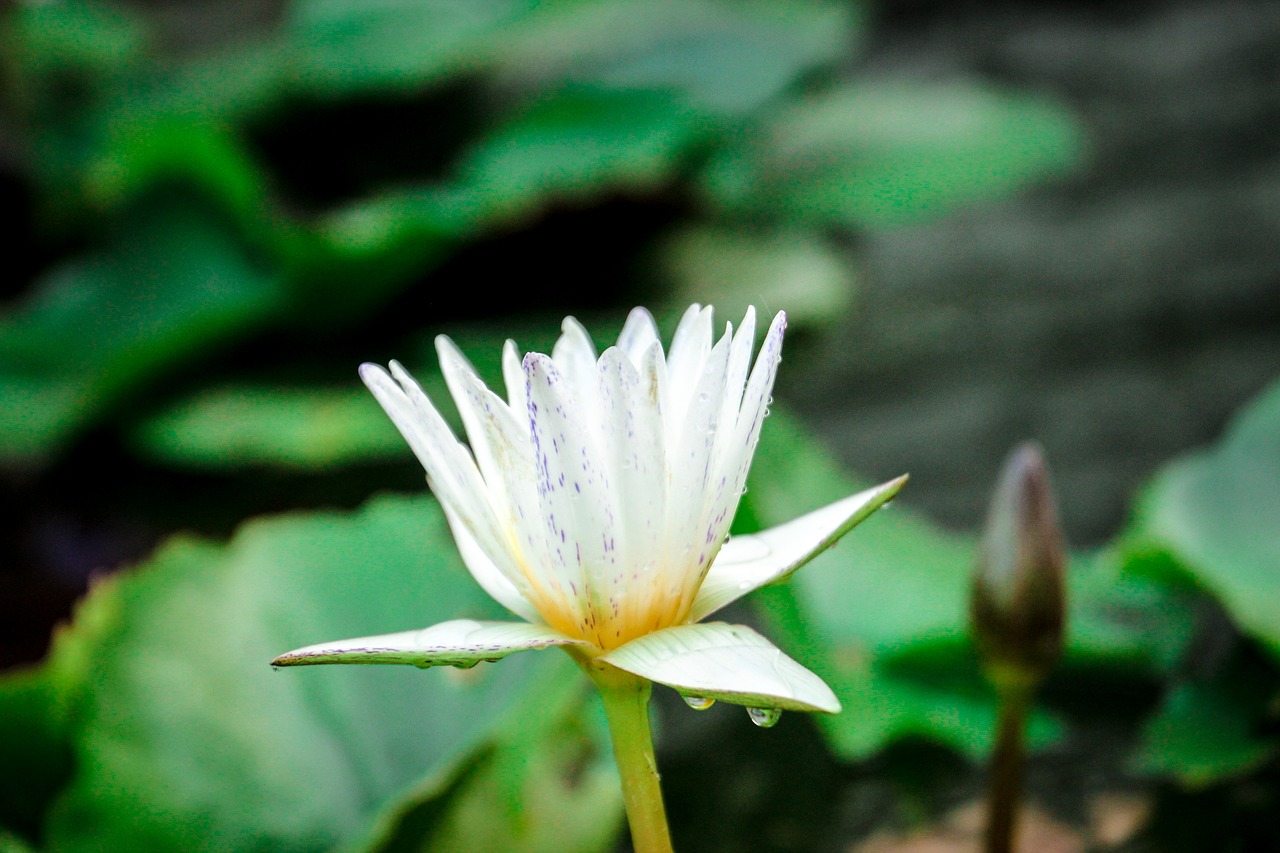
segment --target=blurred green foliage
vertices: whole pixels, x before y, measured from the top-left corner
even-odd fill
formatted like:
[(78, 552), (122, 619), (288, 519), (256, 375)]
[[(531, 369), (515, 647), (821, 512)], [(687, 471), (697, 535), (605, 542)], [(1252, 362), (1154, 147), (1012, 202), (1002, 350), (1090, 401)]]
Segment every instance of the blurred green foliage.
[[(351, 371), (360, 357), (399, 354), (447, 411), (428, 336), (448, 331), (494, 383), (502, 338), (548, 352), (557, 329), (541, 315), (564, 267), (583, 264), (593, 246), (536, 271), (511, 258), (519, 320), (470, 319), (508, 297), (500, 282), (478, 279), (472, 250), (499, 235), (531, 234), (556, 211), (599, 211), (619, 197), (663, 206), (662, 227), (638, 236), (624, 264), (643, 270), (665, 323), (674, 304), (711, 301), (733, 317), (748, 301), (786, 306), (795, 326), (816, 325), (849, 308), (857, 280), (849, 236), (915, 222), (1067, 169), (1083, 155), (1081, 131), (1061, 104), (988, 85), (858, 79), (848, 70), (862, 38), (862, 9), (847, 2), (564, 0), (296, 0), (259, 30), (180, 49), (147, 6), (68, 0), (0, 8), (1, 111), (18, 156), (6, 165), (29, 195), (30, 229), (55, 256), (13, 287), (0, 315), (0, 467), (35, 478), (65, 462), (87, 434), (117, 436), (132, 465), (248, 483), (252, 474), (335, 476), (411, 457)], [(246, 521), (228, 543), (179, 534), (137, 566), (96, 582), (42, 664), (0, 677), (0, 850), (592, 851), (608, 849), (620, 824), (617, 793), (600, 727), (568, 661), (554, 652), (461, 673), (334, 669), (271, 674), (264, 662), (298, 644), (493, 613), (494, 605), (467, 579), (431, 498), (378, 496), (353, 511), (305, 511)], [(1135, 713), (1134, 770), (1203, 787), (1273, 759), (1280, 589), (1280, 387), (1251, 408), (1219, 447), (1170, 466), (1153, 481), (1131, 526), (1112, 547), (1073, 560), (1069, 644), (1057, 695), (1102, 692), (1116, 679), (1143, 685), (1153, 699)], [(833, 755), (858, 762), (904, 739), (925, 739), (976, 757), (987, 749), (994, 710), (968, 646), (965, 607), (972, 542), (896, 507), (876, 517), (787, 585), (765, 591), (755, 602), (783, 645), (830, 681), (847, 710), (817, 722)], [(784, 521), (858, 487), (795, 422), (776, 411), (767, 426), (736, 532)], [(412, 292), (433, 308), (371, 347), (360, 331)], [(1037, 744), (1062, 743), (1078, 713), (1051, 691), (1032, 728)], [(472, 292), (447, 292), (437, 274), (448, 267)], [(1203, 637), (1220, 633), (1227, 645), (1202, 653)]]
[[(0, 459), (26, 464), (48, 461), (125, 399), (198, 354), (211, 355), (246, 336), (307, 322), (350, 327), (479, 238), (527, 226), (551, 206), (590, 205), (617, 193), (683, 198), (690, 236), (654, 243), (657, 265), (694, 292), (714, 282), (705, 255), (754, 242), (730, 272), (748, 285), (802, 264), (817, 294), (847, 293), (850, 272), (825, 231), (830, 226), (873, 228), (920, 218), (1067, 167), (1077, 159), (1082, 142), (1071, 116), (1055, 104), (988, 88), (845, 82), (836, 64), (857, 45), (859, 17), (852, 6), (820, 2), (532, 2), (516, 0), (473, 2), (299, 0), (267, 31), (199, 50), (166, 50), (150, 20), (132, 7), (77, 1), (10, 4), (0, 17), (7, 111), (20, 130), (25, 178), (33, 188), (36, 216), (46, 227), (89, 237), (89, 252), (43, 274), (10, 309), (0, 328), (0, 388), (13, 405), (0, 422)], [(388, 112), (391, 126), (349, 127), (361, 109)], [(286, 131), (304, 117), (329, 115), (320, 132)]]

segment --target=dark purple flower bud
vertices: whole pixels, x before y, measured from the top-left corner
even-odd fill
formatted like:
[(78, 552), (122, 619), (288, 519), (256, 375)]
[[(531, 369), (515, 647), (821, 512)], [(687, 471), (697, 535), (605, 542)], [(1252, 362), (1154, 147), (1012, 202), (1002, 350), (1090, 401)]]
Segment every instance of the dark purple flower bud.
[(1005, 464), (991, 506), (974, 573), (971, 601), (972, 630), (985, 667), (998, 684), (1006, 681), (1037, 682), (1060, 656), (1065, 612), (1065, 550), (1048, 473), (1041, 449), (1032, 442), (1017, 447)]

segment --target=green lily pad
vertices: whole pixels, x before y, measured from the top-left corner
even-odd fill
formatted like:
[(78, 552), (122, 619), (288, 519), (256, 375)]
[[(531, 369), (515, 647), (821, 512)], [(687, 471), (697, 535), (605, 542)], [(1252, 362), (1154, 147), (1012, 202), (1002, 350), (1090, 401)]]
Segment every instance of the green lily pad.
[(1129, 762), (1134, 770), (1141, 773), (1172, 776), (1187, 788), (1200, 788), (1246, 772), (1271, 759), (1280, 749), (1280, 738), (1266, 733), (1274, 702), (1280, 691), (1275, 671), (1257, 661), (1250, 661), (1237, 654), (1221, 671), (1207, 677), (1172, 684), (1156, 714), (1144, 725), (1136, 752)]
[(1048, 100), (976, 86), (896, 82), (851, 84), (829, 90), (782, 109), (757, 135), (712, 161), (703, 177), (703, 189), (713, 202), (729, 211), (763, 206), (794, 220), (875, 228), (917, 221), (945, 212), (957, 204), (1003, 195), (1036, 178), (1064, 171), (1080, 158), (1083, 137), (1075, 120), (1061, 105)]
[(422, 672), (407, 668), (347, 667), (273, 673), (267, 663), (274, 655), (300, 644), (363, 633), (409, 628), (460, 616), (495, 616), (498, 609), (461, 569), (441, 514), (429, 498), (381, 497), (353, 514), (300, 514), (251, 522), (226, 546), (185, 538), (174, 539), (140, 567), (100, 583), (90, 598), (108, 622), (85, 656), (72, 730), (77, 769), (53, 807), (46, 826), (49, 845), (60, 850), (198, 851), (203, 850), (324, 850), (362, 836), (378, 813), (425, 778), (445, 778), (485, 744), (503, 710), (519, 706), (525, 686), (549, 675), (555, 660), (537, 655), (464, 671)]
[[(1161, 471), (1140, 502), (1133, 531), (1126, 539), (1131, 558), (1165, 569), (1164, 573), (1188, 578), (1219, 600), (1237, 624), (1280, 660), (1280, 385), (1273, 385), (1239, 413), (1220, 444), (1170, 464)], [(1152, 558), (1152, 552), (1167, 554), (1169, 559), (1163, 562)]]
[(575, 666), (557, 654), (555, 671), (526, 694), (525, 699), (502, 720), (492, 741), (473, 760), (460, 765), (445, 787), (436, 779), (428, 779), (381, 814), (368, 838), (349, 847), (351, 853), (487, 853), (500, 850), (515, 853), (589, 853), (609, 849), (623, 826), (620, 790), (604, 720), (582, 713), (586, 695)]
[[(924, 736), (977, 756), (989, 747), (995, 715), (994, 698), (982, 679), (968, 635), (968, 595), (975, 540), (942, 531), (903, 507), (884, 508), (784, 584), (756, 595), (781, 647), (827, 680), (846, 710), (818, 721), (835, 749), (848, 758), (862, 758), (903, 737)], [(1131, 673), (1166, 673), (1187, 643), (1192, 625), (1180, 598), (1146, 579), (1126, 577), (1114, 560), (1076, 558), (1069, 572), (1069, 617), (1065, 666), (1109, 666)], [(764, 429), (744, 501), (743, 532), (781, 522), (861, 489), (798, 423), (774, 410)], [(1048, 743), (1060, 729), (1053, 718), (1042, 714), (1031, 719), (1032, 743)], [(906, 484), (902, 500), (909, 501), (911, 483)]]

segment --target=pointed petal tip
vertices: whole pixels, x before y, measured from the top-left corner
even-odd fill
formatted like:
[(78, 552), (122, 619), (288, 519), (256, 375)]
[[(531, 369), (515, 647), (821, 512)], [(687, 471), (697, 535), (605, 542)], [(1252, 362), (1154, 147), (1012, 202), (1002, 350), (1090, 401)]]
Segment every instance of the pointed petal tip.
[(439, 334), (434, 337), (433, 342), (438, 355), (443, 358), (445, 353), (461, 355), (461, 350), (451, 338), (444, 334)]

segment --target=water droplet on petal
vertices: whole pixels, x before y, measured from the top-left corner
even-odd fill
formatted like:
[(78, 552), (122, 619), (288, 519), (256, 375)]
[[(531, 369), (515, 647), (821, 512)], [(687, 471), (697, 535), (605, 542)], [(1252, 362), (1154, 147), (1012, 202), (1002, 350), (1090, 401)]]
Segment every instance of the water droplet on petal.
[(748, 714), (752, 723), (761, 728), (770, 728), (777, 724), (781, 716), (781, 709), (773, 708), (747, 708)]
[(715, 703), (715, 699), (708, 697), (704, 697), (685, 695), (682, 697), (686, 704), (691, 708), (698, 711), (707, 710)]
[(451, 665), (459, 669), (470, 669), (476, 666), (480, 661), (471, 658), (470, 660), (462, 660), (454, 662)]
[(892, 499), (885, 502), (879, 508), (883, 510), (885, 509), (889, 509), (893, 503)]

